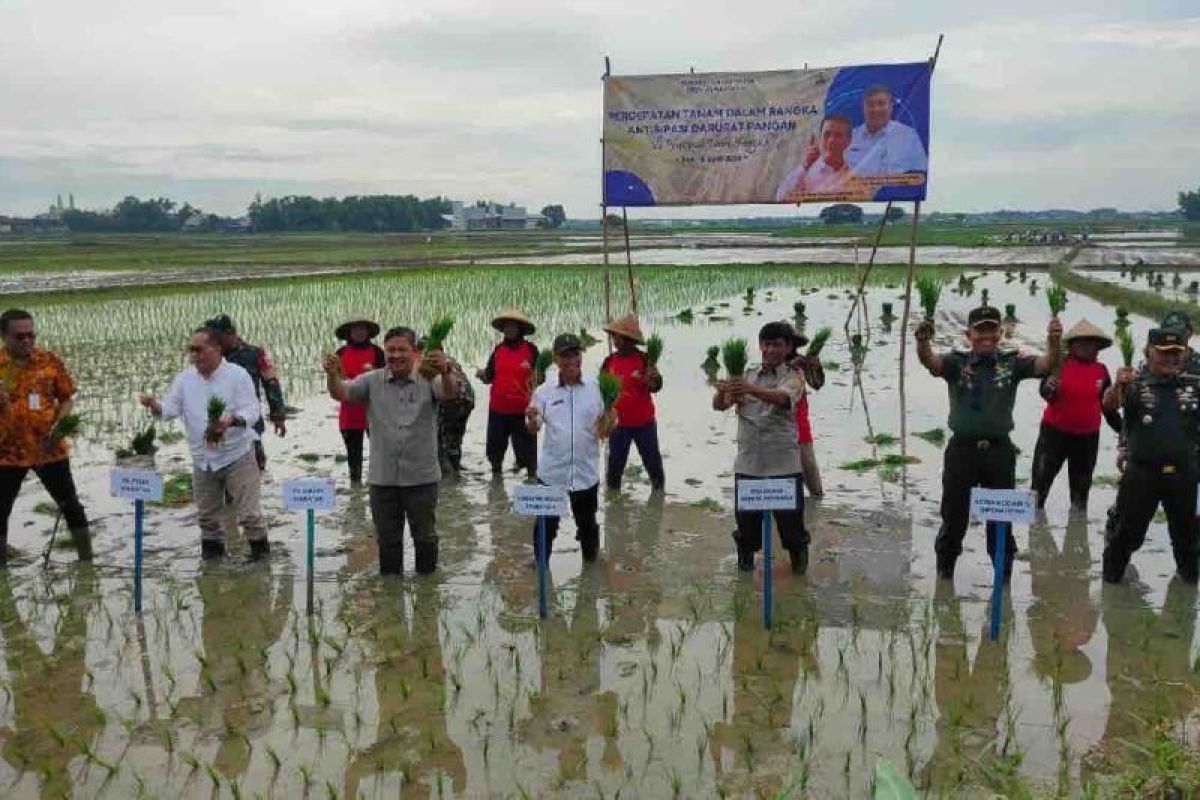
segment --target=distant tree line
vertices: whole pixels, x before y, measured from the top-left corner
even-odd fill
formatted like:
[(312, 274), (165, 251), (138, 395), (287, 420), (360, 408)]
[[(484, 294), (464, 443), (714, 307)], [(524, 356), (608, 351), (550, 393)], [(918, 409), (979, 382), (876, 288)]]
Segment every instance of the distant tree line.
[(216, 215), (207, 215), (186, 203), (181, 206), (166, 198), (154, 198), (143, 200), (129, 195), (121, 201), (109, 212), (102, 212), (71, 209), (64, 211), (62, 216), (63, 222), (72, 232), (171, 232), (181, 230), (186, 222), (197, 214), (203, 215), (200, 228), (214, 229), (222, 219)]
[(442, 198), (420, 199), (414, 196), (375, 195), (320, 199), (309, 196), (289, 196), (267, 200), (257, 197), (248, 210), (253, 228), (257, 231), (345, 231), (368, 232), (407, 232), (442, 229), (449, 224), (441, 216), (450, 212), (450, 202)]
[(1179, 194), (1179, 207), (1185, 219), (1189, 221), (1200, 221), (1200, 190), (1195, 191), (1181, 191)]

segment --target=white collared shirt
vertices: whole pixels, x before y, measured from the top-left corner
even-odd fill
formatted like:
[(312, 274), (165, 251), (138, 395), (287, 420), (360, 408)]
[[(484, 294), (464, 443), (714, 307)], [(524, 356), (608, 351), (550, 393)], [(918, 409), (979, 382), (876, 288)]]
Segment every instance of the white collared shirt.
[(851, 143), (844, 156), (856, 175), (869, 176), (901, 174), (911, 172), (927, 172), (928, 159), (919, 136), (913, 128), (891, 119), (883, 128), (874, 133), (869, 132), (865, 123), (854, 128)]
[(572, 492), (591, 488), (599, 482), (598, 467), (600, 448), (595, 429), (604, 412), (603, 400), (595, 378), (583, 375), (580, 383), (567, 386), (560, 385), (558, 375), (548, 376), (546, 380), (534, 393), (533, 404), (540, 413), (542, 421), (541, 438), (541, 450), (538, 461), (538, 478), (543, 484), (563, 488)]
[[(216, 471), (237, 461), (250, 451), (257, 436), (252, 427), (260, 420), (261, 411), (252, 380), (244, 368), (223, 360), (217, 369), (206, 379), (193, 365), (177, 375), (168, 393), (161, 402), (163, 420), (182, 418), (195, 468), (204, 471)], [(205, 441), (205, 432), (208, 426), (208, 402), (214, 396), (224, 400), (226, 407), (225, 412), (245, 420), (245, 426), (227, 428), (220, 443), (212, 444)]]
[(817, 159), (806, 171), (802, 165), (795, 168), (778, 187), (776, 194), (776, 201), (786, 201), (794, 195), (804, 193), (830, 193), (850, 190), (847, 183), (851, 175), (849, 163), (845, 162), (841, 168), (831, 167), (823, 157)]

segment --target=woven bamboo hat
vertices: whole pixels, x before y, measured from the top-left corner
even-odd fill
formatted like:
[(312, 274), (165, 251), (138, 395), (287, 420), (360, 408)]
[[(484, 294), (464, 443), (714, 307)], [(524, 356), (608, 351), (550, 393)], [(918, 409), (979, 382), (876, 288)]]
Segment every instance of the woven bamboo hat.
[(644, 337), (637, 320), (636, 316), (631, 314), (613, 321), (603, 327), (604, 331), (610, 334), (621, 336), (630, 339), (638, 344), (644, 344)]
[(1099, 342), (1101, 349), (1109, 347), (1113, 344), (1113, 340), (1107, 335), (1102, 330), (1084, 318), (1074, 325), (1065, 335), (1064, 340), (1068, 345), (1074, 340), (1085, 339), (1092, 339)]
[(533, 335), (536, 331), (536, 326), (519, 310), (514, 308), (506, 311), (494, 318), (491, 322), (492, 327), (498, 331), (502, 331), (504, 322), (510, 321), (517, 323), (523, 336), (528, 336)]
[(367, 327), (368, 331), (369, 337), (373, 338), (378, 335), (381, 329), (379, 324), (374, 321), (367, 315), (352, 315), (335, 329), (335, 336), (340, 339), (345, 340), (349, 339), (351, 329), (354, 325), (361, 324)]

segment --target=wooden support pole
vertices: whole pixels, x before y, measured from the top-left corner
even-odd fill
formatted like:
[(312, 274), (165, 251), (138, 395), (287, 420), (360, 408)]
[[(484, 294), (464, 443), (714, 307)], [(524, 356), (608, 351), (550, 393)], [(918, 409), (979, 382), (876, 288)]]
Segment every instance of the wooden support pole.
[(631, 312), (637, 317), (638, 311), (637, 295), (635, 284), (632, 264), (629, 231), (629, 226), (626, 207), (622, 207), (622, 217), (624, 236), (625, 253), (627, 264), (627, 275), (629, 291), (629, 303)]

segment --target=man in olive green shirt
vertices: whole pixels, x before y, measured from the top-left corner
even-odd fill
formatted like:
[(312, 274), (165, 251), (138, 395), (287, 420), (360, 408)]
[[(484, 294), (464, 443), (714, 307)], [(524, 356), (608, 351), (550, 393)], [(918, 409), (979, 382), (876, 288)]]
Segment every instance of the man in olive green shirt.
[(1118, 489), (1116, 523), (1107, 531), (1103, 562), (1103, 579), (1109, 583), (1119, 583), (1133, 554), (1144, 543), (1148, 528), (1160, 503), (1165, 511), (1178, 575), (1184, 583), (1195, 584), (1200, 574), (1196, 502), (1200, 465), (1197, 453), (1197, 441), (1200, 436), (1200, 377), (1184, 372), (1189, 353), (1185, 332), (1174, 327), (1150, 330), (1146, 368), (1137, 372), (1130, 366), (1117, 371), (1115, 384), (1107, 390), (1102, 401), (1106, 410), (1122, 409), (1125, 422), (1127, 460)]
[[(1052, 373), (1060, 361), (1062, 325), (1056, 317), (1048, 325), (1047, 354), (1035, 357), (998, 349), (1002, 333), (1000, 310), (986, 305), (969, 312), (966, 334), (972, 349), (938, 354), (932, 350), (933, 322), (927, 319), (916, 328), (918, 360), (935, 376), (942, 377), (947, 383), (950, 408), (948, 424), (953, 434), (945, 450), (942, 480), (941, 525), (935, 543), (938, 577), (951, 580), (969, 522), (970, 492), (976, 486), (999, 489), (1014, 489), (1016, 451), (1008, 436), (1014, 426), (1013, 411), (1019, 382)], [(1010, 578), (1017, 545), (1010, 529), (1006, 542), (1005, 581)], [(997, 526), (988, 523), (986, 539), (987, 552), (994, 560)]]

